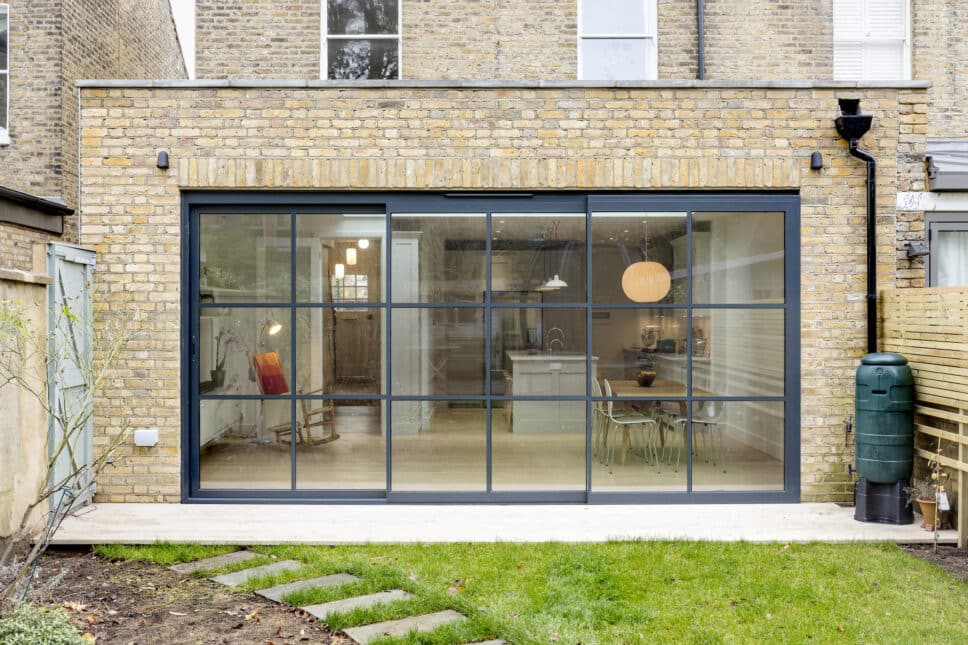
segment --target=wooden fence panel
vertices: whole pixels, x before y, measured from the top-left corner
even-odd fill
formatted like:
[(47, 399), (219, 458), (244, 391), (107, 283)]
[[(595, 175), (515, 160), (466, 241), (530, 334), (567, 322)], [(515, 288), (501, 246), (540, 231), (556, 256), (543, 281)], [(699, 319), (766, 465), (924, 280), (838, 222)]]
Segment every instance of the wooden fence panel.
[(940, 444), (942, 451), (939, 461), (950, 473), (957, 487), (957, 524), (959, 547), (965, 548), (968, 541), (968, 286), (922, 289), (902, 289), (883, 291), (880, 297), (880, 350), (900, 353), (907, 357), (914, 374), (917, 401), (915, 433), (916, 455), (922, 459), (932, 457)]

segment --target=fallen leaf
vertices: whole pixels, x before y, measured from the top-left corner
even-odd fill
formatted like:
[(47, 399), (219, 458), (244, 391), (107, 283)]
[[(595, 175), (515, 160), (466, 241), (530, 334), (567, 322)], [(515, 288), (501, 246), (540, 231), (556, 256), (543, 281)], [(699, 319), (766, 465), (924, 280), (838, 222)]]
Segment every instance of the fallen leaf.
[(247, 620), (251, 620), (255, 618), (259, 611), (258, 608), (250, 613), (245, 615), (244, 619)]
[(845, 633), (846, 630), (845, 629), (842, 625), (838, 625), (837, 628), (837, 630), (841, 633)]
[(284, 632), (281, 626), (276, 629), (275, 636), (283, 639), (287, 639), (292, 638), (294, 634)]
[(113, 616), (118, 614), (119, 612), (116, 610), (108, 610), (107, 613), (109, 616)]
[(458, 593), (458, 589), (455, 587), (449, 587), (447, 590), (448, 595), (453, 596), (454, 596)]
[(767, 613), (765, 616), (766, 619), (768, 620), (772, 620), (772, 615), (771, 613)]
[(557, 642), (559, 639), (559, 635), (556, 633), (554, 633), (549, 637), (552, 642)]
[(244, 625), (242, 622), (235, 624), (230, 628), (235, 629), (241, 629)]
[(180, 612), (173, 611), (169, 611), (169, 614), (176, 616), (186, 616), (189, 614)]
[(87, 622), (91, 623), (92, 624), (97, 622), (97, 617), (95, 614), (91, 614), (86, 617)]
[(85, 645), (92, 645), (96, 643), (97, 637), (91, 633), (87, 632), (83, 634), (82, 633), (81, 638)]
[(84, 611), (87, 607), (87, 604), (74, 602), (72, 601), (68, 601), (63, 603), (63, 607), (71, 611), (80, 612)]

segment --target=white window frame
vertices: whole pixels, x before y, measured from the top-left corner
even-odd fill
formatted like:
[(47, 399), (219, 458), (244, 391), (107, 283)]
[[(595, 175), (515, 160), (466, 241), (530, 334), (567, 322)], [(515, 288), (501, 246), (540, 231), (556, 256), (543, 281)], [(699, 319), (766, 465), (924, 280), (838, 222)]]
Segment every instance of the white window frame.
[[(911, 80), (912, 70), (911, 53), (912, 31), (911, 4), (910, 0), (906, 0), (903, 4), (904, 8), (904, 39), (902, 47), (902, 74), (900, 78), (895, 80), (903, 81)], [(864, 13), (865, 21), (869, 15), (868, 4), (868, 0), (834, 0), (834, 2), (842, 2), (846, 1), (857, 2), (862, 2), (864, 5)], [(836, 56), (836, 45), (838, 41), (836, 33), (836, 22), (832, 23), (833, 37), (833, 55)], [(878, 40), (867, 37), (860, 40), (862, 45), (878, 42)], [(865, 69), (865, 77), (858, 79), (834, 79), (837, 80), (843, 80), (868, 81)], [(856, 40), (848, 39), (839, 39), (840, 41), (851, 42), (857, 42)]]
[(596, 39), (626, 39), (647, 40), (651, 45), (651, 54), (646, 72), (646, 80), (656, 80), (658, 76), (657, 8), (658, 0), (640, 0), (644, 5), (646, 22), (643, 33), (585, 33), (583, 29), (583, 15), (584, 5), (595, 6), (595, 0), (578, 0), (577, 17), (577, 76), (578, 80), (596, 80), (594, 79), (584, 79), (582, 74), (583, 66), (583, 44), (585, 40)]
[(10, 26), (10, 5), (7, 3), (0, 3), (0, 8), (6, 9), (6, 30), (7, 36), (5, 56), (6, 60), (6, 68), (0, 68), (0, 75), (6, 77), (4, 114), (5, 118), (4, 122), (0, 123), (0, 145), (10, 145), (9, 128), (10, 111), (9, 113), (11, 89), (9, 69), (10, 67), (10, 39), (11, 35)]
[[(327, 34), (328, 28), (328, 0), (320, 0), (321, 19), (320, 24), (320, 80), (348, 80), (346, 79), (328, 79), (328, 40), (332, 39), (337, 40), (396, 40), (398, 47), (398, 75), (396, 80), (403, 79), (403, 45), (402, 34), (403, 12), (403, 0), (395, 0), (398, 5), (398, 21), (396, 34)], [(373, 79), (358, 79), (362, 80), (375, 80)]]

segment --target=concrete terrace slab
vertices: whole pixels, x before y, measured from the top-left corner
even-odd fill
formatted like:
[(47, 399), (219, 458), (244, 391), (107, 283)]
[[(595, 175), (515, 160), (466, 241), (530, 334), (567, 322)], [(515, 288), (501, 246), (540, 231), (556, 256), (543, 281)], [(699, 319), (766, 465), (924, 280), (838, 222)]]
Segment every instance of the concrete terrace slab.
[(261, 557), (257, 554), (249, 551), (242, 550), (218, 556), (170, 566), (169, 569), (173, 570), (179, 573), (188, 574), (201, 570), (215, 569), (239, 562)]
[(211, 580), (218, 582), (227, 586), (237, 586), (246, 582), (251, 579), (297, 569), (301, 568), (303, 565), (298, 562), (290, 560), (287, 560), (242, 570), (213, 577)]
[(386, 636), (403, 636), (412, 631), (423, 632), (429, 631), (441, 625), (453, 622), (467, 620), (462, 614), (452, 610), (447, 610), (439, 612), (415, 616), (403, 619), (378, 623), (350, 628), (344, 630), (349, 637), (362, 645), (366, 645), (371, 641)]
[(304, 606), (303, 610), (323, 620), (327, 618), (330, 614), (349, 611), (361, 608), (366, 608), (385, 603), (408, 599), (412, 597), (408, 592), (398, 589), (353, 597), (319, 604)]
[[(159, 541), (211, 544), (343, 544), (449, 542), (598, 542), (623, 539), (776, 542), (931, 542), (932, 534), (915, 525), (899, 526), (855, 522), (852, 509), (829, 503), (718, 505), (298, 505), (101, 503), (86, 507), (65, 520), (52, 542), (61, 545), (116, 543), (127, 544), (151, 544)], [(942, 542), (956, 542), (955, 531), (941, 531)]]
[(317, 588), (341, 585), (351, 583), (359, 580), (359, 578), (349, 574), (342, 573), (304, 580), (301, 580), (269, 588), (256, 591), (257, 594), (272, 600), (279, 602), (283, 602), (283, 596), (298, 591), (306, 589)]

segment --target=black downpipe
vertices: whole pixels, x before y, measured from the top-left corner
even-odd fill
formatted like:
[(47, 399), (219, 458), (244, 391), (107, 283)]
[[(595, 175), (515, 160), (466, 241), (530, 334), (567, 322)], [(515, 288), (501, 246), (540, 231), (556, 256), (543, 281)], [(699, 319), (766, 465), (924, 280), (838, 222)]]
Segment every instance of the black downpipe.
[(697, 15), (698, 53), (698, 71), (697, 76), (698, 80), (705, 80), (705, 51), (704, 28), (704, 0), (697, 0)]
[(835, 123), (839, 134), (848, 141), (849, 151), (851, 155), (864, 161), (867, 167), (867, 219), (866, 223), (867, 235), (867, 341), (868, 353), (877, 352), (877, 303), (876, 280), (876, 160), (872, 154), (858, 147), (859, 139), (871, 128), (872, 116), (859, 114), (859, 99), (840, 99), (841, 116), (836, 118)]

